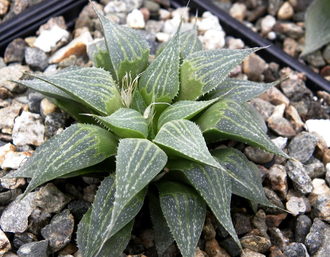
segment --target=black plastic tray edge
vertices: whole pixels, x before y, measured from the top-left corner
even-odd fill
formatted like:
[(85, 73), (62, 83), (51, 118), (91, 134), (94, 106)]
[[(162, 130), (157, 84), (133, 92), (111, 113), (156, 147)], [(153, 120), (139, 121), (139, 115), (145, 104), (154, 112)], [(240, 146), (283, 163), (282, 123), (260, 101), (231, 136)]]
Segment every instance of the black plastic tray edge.
[(88, 0), (45, 0), (25, 10), (11, 19), (0, 24), (0, 54), (3, 55), (5, 48), (10, 42), (16, 38), (29, 36), (34, 35), (40, 26), (41, 25), (47, 22), (50, 17), (54, 17), (62, 15), (65, 19), (67, 23), (67, 26), (72, 26), (74, 19), (76, 19), (84, 5), (88, 3)]
[[(245, 43), (251, 47), (260, 46), (270, 46), (262, 50), (257, 53), (268, 62), (272, 61), (278, 63), (282, 67), (290, 67), (294, 70), (306, 74), (306, 84), (314, 93), (319, 90), (324, 90), (330, 92), (330, 82), (325, 79), (321, 76), (313, 71), (307, 66), (286, 53), (281, 49), (272, 43), (246, 27), (245, 25), (233, 18), (227, 13), (216, 6), (207, 0), (191, 0), (189, 6), (191, 10), (198, 10), (199, 12), (209, 11), (218, 17), (221, 25), (226, 32), (226, 33), (238, 38), (241, 38)], [(172, 5), (176, 8), (186, 6), (187, 1), (179, 0), (173, 0)]]

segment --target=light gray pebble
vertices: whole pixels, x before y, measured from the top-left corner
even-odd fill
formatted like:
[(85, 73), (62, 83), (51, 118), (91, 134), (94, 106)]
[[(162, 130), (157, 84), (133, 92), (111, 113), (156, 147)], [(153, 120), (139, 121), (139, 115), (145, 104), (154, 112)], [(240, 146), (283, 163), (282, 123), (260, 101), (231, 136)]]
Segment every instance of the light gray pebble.
[[(323, 53), (323, 57), (325, 61), (329, 64), (330, 64), (330, 44), (329, 44), (324, 48)], [(1, 59), (0, 62), (1, 64)]]
[(36, 236), (31, 233), (25, 232), (23, 233), (15, 233), (13, 241), (13, 246), (18, 249), (23, 245), (29, 243), (33, 242), (38, 241)]
[(307, 173), (312, 179), (315, 178), (324, 177), (326, 170), (323, 163), (319, 160), (313, 157), (304, 165)]
[(45, 97), (45, 96), (38, 92), (33, 91), (28, 94), (28, 107), (30, 112), (35, 113), (40, 113), (40, 103)]
[(298, 191), (303, 194), (307, 194), (311, 192), (312, 192), (313, 188), (312, 181), (308, 174), (301, 163), (302, 162), (289, 160), (286, 164), (285, 167), (288, 175), (291, 180), (292, 180), (294, 188)]
[(35, 192), (30, 192), (21, 201), (21, 194), (12, 202), (8, 206), (2, 214), (0, 219), (0, 223), (1, 227), (4, 232), (23, 233), (28, 227), (28, 218), (34, 209), (35, 207), (35, 200), (37, 193)]
[(307, 247), (310, 253), (310, 254), (314, 256), (318, 250), (319, 250), (323, 243), (325, 236), (324, 232), (325, 228), (325, 223), (320, 220), (321, 219), (316, 218), (314, 220), (309, 233), (307, 235), (305, 240), (305, 244)]
[(27, 47), (25, 51), (25, 59), (26, 63), (30, 66), (32, 70), (39, 71), (43, 71), (48, 65), (48, 57), (45, 52), (38, 48)]
[(258, 148), (250, 146), (249, 146), (245, 148), (243, 152), (247, 157), (250, 160), (256, 163), (260, 163), (260, 164), (269, 162), (273, 159), (274, 155), (275, 154), (270, 153)]
[(322, 54), (320, 50), (319, 50), (317, 51), (316, 51), (303, 57), (304, 60), (306, 60), (306, 62), (315, 67), (321, 67), (325, 65), (326, 63), (323, 58)]
[(270, 238), (272, 243), (272, 245), (274, 245), (278, 247), (282, 250), (289, 244), (289, 242), (288, 238), (285, 237), (280, 229), (273, 227), (275, 228), (270, 228), (268, 229)]
[(23, 245), (18, 249), (17, 253), (19, 257), (48, 257), (48, 240), (43, 240), (41, 241), (28, 243)]
[(305, 132), (301, 132), (296, 136), (292, 139), (288, 146), (288, 152), (289, 156), (298, 160), (303, 163), (305, 163), (309, 160), (313, 153), (318, 142), (318, 137), (315, 135), (311, 133)]
[(260, 98), (254, 98), (256, 99), (252, 99), (250, 102), (258, 111), (266, 122), (267, 118), (268, 119), (273, 112), (275, 108), (275, 106), (270, 103), (269, 102), (264, 100)]

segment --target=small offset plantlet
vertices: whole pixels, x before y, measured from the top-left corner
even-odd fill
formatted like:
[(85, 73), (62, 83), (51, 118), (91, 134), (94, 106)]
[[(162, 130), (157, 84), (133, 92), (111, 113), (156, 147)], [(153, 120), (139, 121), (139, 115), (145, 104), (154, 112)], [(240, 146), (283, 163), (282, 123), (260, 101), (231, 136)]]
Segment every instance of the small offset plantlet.
[(177, 32), (149, 66), (149, 48), (145, 39), (135, 30), (115, 24), (98, 13), (104, 32), (104, 39), (90, 46), (89, 54), (95, 66), (88, 68), (70, 67), (50, 76), (33, 75), (36, 79), (17, 82), (42, 93), (77, 120), (76, 124), (72, 125), (40, 146), (22, 167), (7, 176), (32, 178), (24, 195), (50, 180), (83, 175), (104, 177), (98, 189), (94, 202), (78, 225), (77, 244), (83, 257), (119, 257), (128, 243), (135, 218), (147, 198), (148, 200), (151, 220), (155, 231), (155, 243), (159, 257), (175, 241), (183, 257), (193, 257), (204, 224), (207, 206), (236, 242), (240, 244), (232, 223), (230, 213), (231, 194), (247, 198), (253, 206), (257, 203), (273, 206), (265, 197), (257, 167), (238, 150), (229, 148), (210, 150), (206, 144), (228, 139), (239, 141), (287, 158), (286, 154), (276, 147), (268, 137), (255, 117), (256, 113), (247, 106), (247, 102), (278, 83), (261, 84), (248, 81), (227, 78), (229, 73), (248, 56), (261, 48), (237, 50), (203, 50), (195, 29), (184, 33)]

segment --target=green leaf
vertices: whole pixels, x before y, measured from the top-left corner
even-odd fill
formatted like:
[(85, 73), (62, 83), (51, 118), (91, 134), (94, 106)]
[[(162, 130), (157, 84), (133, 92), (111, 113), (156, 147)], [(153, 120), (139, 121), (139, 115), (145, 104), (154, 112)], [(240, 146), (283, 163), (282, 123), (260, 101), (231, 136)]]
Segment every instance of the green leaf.
[(108, 128), (121, 138), (147, 138), (148, 134), (148, 126), (147, 121), (143, 118), (142, 114), (135, 110), (126, 108), (121, 108), (109, 116), (105, 117), (93, 115), (94, 119), (95, 118), (105, 126)]
[(51, 76), (35, 75), (35, 77), (51, 84), (67, 93), (77, 101), (103, 115), (109, 115), (121, 107), (122, 107), (122, 103), (120, 94), (109, 72), (99, 68), (95, 68), (69, 67)]
[(109, 132), (97, 126), (84, 124), (76, 124), (71, 126), (58, 135), (53, 137), (40, 146), (21, 168), (14, 172), (7, 175), (7, 178), (20, 177), (33, 177), (24, 193), (24, 197), (29, 192), (44, 183), (51, 180), (71, 173), (76, 171), (96, 164), (101, 162), (107, 158), (116, 154), (118, 142), (116, 138)]
[(88, 45), (88, 47), (87, 52), (89, 57), (92, 61), (94, 66), (98, 68), (103, 68), (109, 72), (113, 72), (112, 68), (112, 64), (110, 58), (106, 44), (104, 38), (100, 40), (92, 43)]
[(224, 148), (212, 151), (212, 155), (220, 160), (222, 164), (239, 178), (240, 182), (239, 182), (231, 177), (232, 192), (235, 194), (255, 202), (257, 202), (267, 206), (273, 206), (268, 200), (265, 196), (259, 171), (255, 164), (251, 162), (247, 159), (243, 153), (235, 149), (229, 148)]
[(167, 122), (173, 120), (183, 119), (187, 119), (189, 120), (209, 106), (214, 103), (218, 99), (212, 99), (214, 100), (206, 101), (180, 101), (173, 104), (163, 111), (159, 118), (158, 123), (158, 130)]
[(149, 199), (149, 207), (151, 220), (153, 225), (154, 235), (155, 246), (156, 246), (158, 256), (163, 256), (164, 253), (174, 241), (173, 237), (161, 209), (159, 200), (156, 195), (150, 192), (148, 193)]
[(130, 238), (130, 233), (132, 226), (132, 221), (142, 207), (144, 200), (146, 190), (142, 190), (138, 193), (134, 195), (132, 199), (124, 206), (122, 215), (119, 217), (117, 226), (115, 230), (110, 231), (109, 225), (113, 214), (116, 185), (114, 175), (110, 175), (103, 180), (98, 190), (92, 207), (83, 218), (79, 225), (77, 234), (78, 244), (80, 250), (85, 257), (92, 256), (98, 257), (102, 256), (106, 257), (109, 252), (115, 257), (114, 253), (122, 253), (126, 246)]
[(326, 44), (330, 42), (330, 11), (329, 13), (330, 7), (330, 0), (314, 0), (308, 8), (306, 14), (305, 18), (306, 34), (305, 45), (302, 53), (300, 54), (303, 56), (313, 52), (317, 50)]
[(218, 102), (206, 110), (195, 122), (199, 125), (207, 142), (218, 141), (224, 139), (230, 139), (249, 144), (249, 145), (260, 148), (267, 151), (286, 158), (290, 158), (286, 154), (275, 145), (264, 132), (260, 126), (255, 122), (253, 117), (244, 107), (233, 101), (227, 100)]
[(190, 182), (201, 195), (211, 209), (214, 214), (218, 220), (238, 244), (240, 246), (240, 242), (236, 234), (236, 232), (233, 226), (230, 213), (231, 193), (231, 181), (224, 168), (219, 169), (206, 165), (198, 164), (196, 163), (182, 162), (178, 165), (174, 165), (169, 169), (179, 170), (183, 172)]
[(188, 120), (175, 120), (167, 122), (164, 126), (163, 125), (153, 141), (170, 154), (201, 163), (220, 168), (220, 164), (215, 160), (209, 152), (202, 134), (198, 126), (194, 123)]
[(122, 80), (126, 73), (130, 73), (133, 79), (137, 77), (140, 73), (146, 69), (148, 63), (149, 57), (149, 46), (147, 42), (141, 34), (131, 28), (119, 25), (113, 22), (102, 15), (95, 9), (96, 12), (101, 22), (104, 31), (104, 35), (109, 54), (113, 69), (114, 74), (113, 75), (117, 78), (115, 79), (121, 86)]
[(195, 256), (196, 247), (201, 234), (205, 219), (206, 211), (206, 205), (202, 198), (191, 188), (180, 183), (169, 181), (163, 181), (156, 184), (159, 189), (160, 195), (160, 203), (162, 211), (170, 228), (174, 238), (180, 250), (183, 257), (190, 257)]
[(231, 100), (237, 103), (241, 104), (250, 100), (258, 96), (266, 91), (270, 88), (281, 82), (277, 81), (270, 83), (265, 84), (253, 82), (248, 80), (243, 80), (227, 78), (221, 83), (212, 91), (204, 96), (203, 99), (208, 100), (216, 98), (220, 100)]
[(124, 208), (133, 197), (145, 187), (149, 184), (152, 179), (163, 169), (167, 161), (167, 156), (158, 146), (146, 139), (122, 139), (119, 144), (116, 160), (116, 189), (114, 207), (112, 214), (111, 221), (108, 226), (109, 232), (109, 237), (115, 231), (117, 230), (118, 220), (123, 213)]
[(131, 108), (135, 110), (136, 110), (142, 114), (143, 114), (147, 106), (144, 99), (141, 94), (139, 90), (134, 90), (132, 100), (130, 107)]
[(194, 100), (218, 87), (234, 68), (235, 68), (248, 56), (252, 53), (260, 49), (260, 47), (240, 50), (223, 49), (199, 51), (191, 54), (182, 62), (180, 77), (181, 85), (179, 94), (177, 100)]
[(199, 40), (197, 32), (197, 28), (198, 27), (194, 26), (194, 29), (186, 31), (187, 32), (182, 33), (180, 38), (181, 46), (181, 58), (184, 59), (188, 57), (191, 54), (195, 52), (203, 50), (203, 45), (201, 41)]
[(179, 72), (180, 56), (179, 29), (175, 35), (170, 41), (163, 51), (155, 59), (145, 71), (144, 71), (139, 80), (139, 88), (141, 93), (145, 100), (147, 105), (153, 102), (163, 102), (170, 103), (174, 97), (178, 94), (179, 88)]

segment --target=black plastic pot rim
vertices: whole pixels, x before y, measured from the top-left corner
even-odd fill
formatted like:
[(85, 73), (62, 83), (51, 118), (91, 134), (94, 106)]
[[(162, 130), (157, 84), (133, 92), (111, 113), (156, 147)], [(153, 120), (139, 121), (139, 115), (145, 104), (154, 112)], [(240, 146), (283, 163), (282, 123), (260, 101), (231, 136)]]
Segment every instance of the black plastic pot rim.
[[(242, 39), (249, 47), (264, 46), (270, 46), (257, 53), (268, 62), (276, 62), (282, 67), (289, 67), (296, 71), (306, 74), (306, 86), (315, 93), (317, 90), (324, 90), (330, 92), (330, 82), (326, 80), (321, 76), (313, 71), (308, 67), (283, 51), (272, 43), (246, 27), (245, 25), (230, 16), (230, 15), (213, 4), (208, 0), (191, 0), (189, 6), (192, 11), (198, 10), (200, 14), (205, 11), (209, 11), (219, 18), (220, 23), (227, 35)], [(3, 55), (5, 48), (10, 42), (16, 38), (34, 35), (38, 28), (43, 24), (47, 22), (49, 18), (64, 15), (68, 26), (72, 26), (79, 13), (88, 0), (46, 0), (29, 8), (20, 14), (11, 19), (0, 24), (0, 54)], [(171, 4), (175, 8), (186, 6), (188, 1), (184, 0), (171, 0)]]

